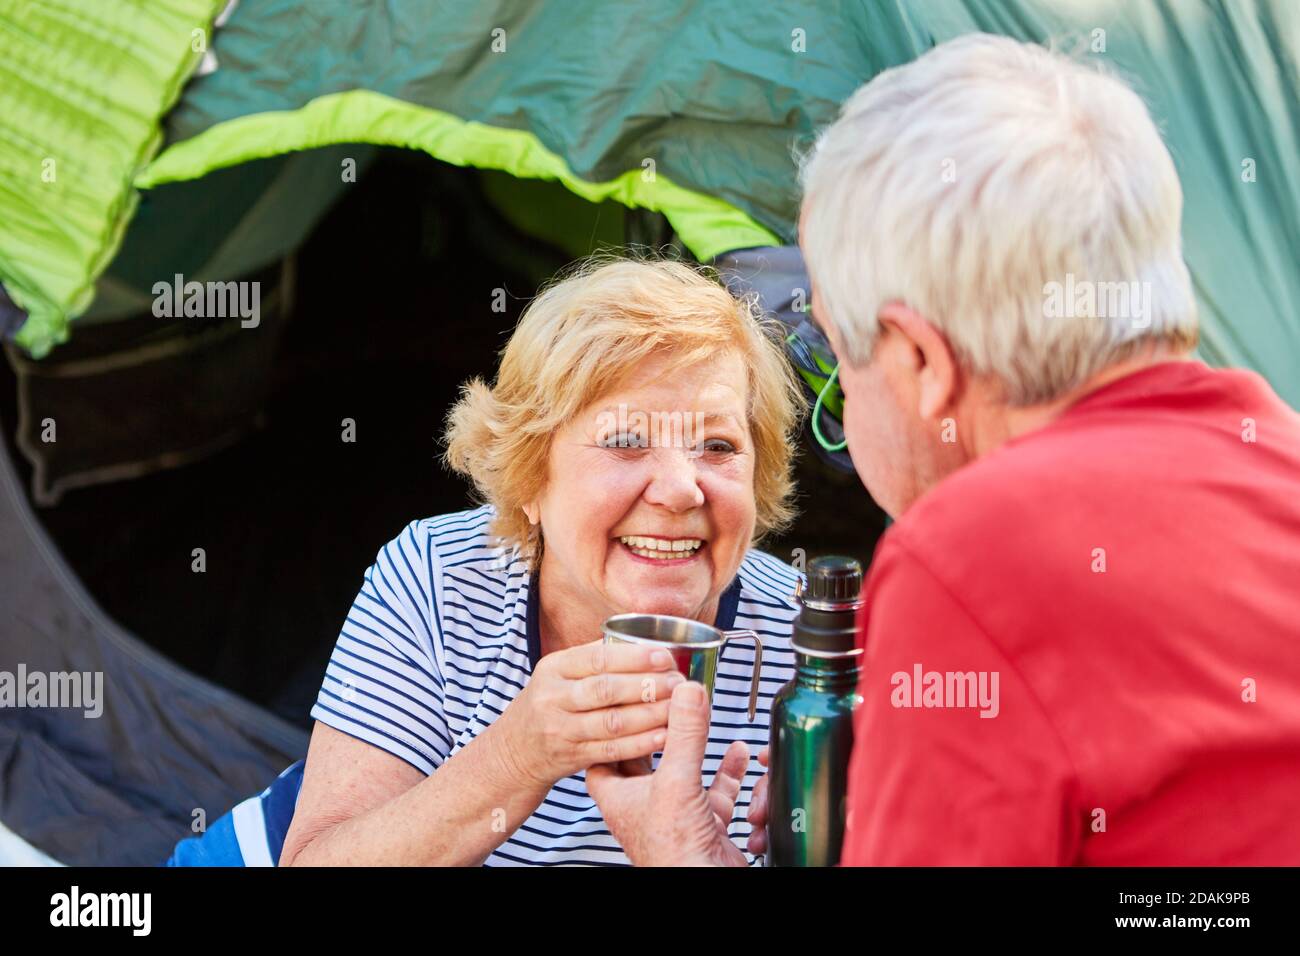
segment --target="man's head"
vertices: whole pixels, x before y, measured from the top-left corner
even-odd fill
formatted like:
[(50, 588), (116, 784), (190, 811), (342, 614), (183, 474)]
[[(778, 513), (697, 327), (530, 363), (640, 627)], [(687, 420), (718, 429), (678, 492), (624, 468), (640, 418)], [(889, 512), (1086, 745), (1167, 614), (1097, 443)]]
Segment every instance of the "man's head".
[(1035, 45), (975, 34), (941, 45), (910, 64), (881, 73), (852, 96), (804, 162), (801, 241), (812, 282), (814, 316), (828, 335), (840, 361), (849, 449), (863, 481), (885, 510), (896, 515), (940, 479), (1017, 430), (1007, 422), (1034, 420), (1024, 412), (1055, 408), (1128, 363), (1190, 351), (1197, 338), (1195, 303), (1180, 247), (1181, 188), (1171, 159), (1140, 97), (1116, 78)]

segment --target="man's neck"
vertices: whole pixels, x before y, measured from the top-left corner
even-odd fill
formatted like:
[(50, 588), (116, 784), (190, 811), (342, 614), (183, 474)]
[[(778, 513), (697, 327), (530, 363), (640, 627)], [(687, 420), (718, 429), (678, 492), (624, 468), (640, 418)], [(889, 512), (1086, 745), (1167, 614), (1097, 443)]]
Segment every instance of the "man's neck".
[(1157, 364), (1191, 359), (1189, 353), (1162, 346), (1156, 346), (1131, 358), (1104, 368), (1079, 386), (1049, 402), (1026, 406), (1009, 406), (1002, 402), (984, 397), (987, 392), (976, 398), (973, 406), (972, 457), (977, 458), (987, 454), (1005, 442), (1044, 427), (1087, 395), (1106, 385)]

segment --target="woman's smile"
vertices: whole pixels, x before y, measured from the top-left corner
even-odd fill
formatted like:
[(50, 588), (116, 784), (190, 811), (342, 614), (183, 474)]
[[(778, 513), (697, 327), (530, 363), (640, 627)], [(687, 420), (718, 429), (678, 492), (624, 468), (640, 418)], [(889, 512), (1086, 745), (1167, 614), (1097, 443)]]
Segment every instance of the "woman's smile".
[(647, 536), (641, 535), (624, 535), (617, 538), (620, 548), (638, 562), (662, 566), (677, 567), (690, 564), (698, 559), (707, 542), (700, 538)]

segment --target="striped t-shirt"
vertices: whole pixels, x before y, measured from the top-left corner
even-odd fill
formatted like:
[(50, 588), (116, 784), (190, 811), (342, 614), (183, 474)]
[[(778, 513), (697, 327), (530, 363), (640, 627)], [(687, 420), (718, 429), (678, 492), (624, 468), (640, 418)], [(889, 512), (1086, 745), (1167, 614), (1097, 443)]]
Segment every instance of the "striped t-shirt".
[[(311, 717), (383, 749), (429, 775), (490, 725), (524, 688), (540, 655), (537, 601), (530, 596), (535, 583), (525, 560), (490, 537), (491, 506), (415, 521), (379, 552), (341, 630)], [(745, 740), (752, 758), (728, 833), (743, 850), (750, 828), (745, 818), (753, 787), (763, 771), (756, 754), (768, 741), (770, 705), (775, 694), (795, 673), (790, 641), (797, 572), (772, 556), (752, 549), (720, 601), (715, 627), (752, 629), (760, 634), (764, 649), (756, 719), (747, 719), (754, 651), (752, 641), (728, 641), (719, 658), (703, 781), (710, 783), (730, 742)], [(535, 812), (486, 859), (486, 865), (629, 864), (586, 789), (584, 771), (558, 781)]]

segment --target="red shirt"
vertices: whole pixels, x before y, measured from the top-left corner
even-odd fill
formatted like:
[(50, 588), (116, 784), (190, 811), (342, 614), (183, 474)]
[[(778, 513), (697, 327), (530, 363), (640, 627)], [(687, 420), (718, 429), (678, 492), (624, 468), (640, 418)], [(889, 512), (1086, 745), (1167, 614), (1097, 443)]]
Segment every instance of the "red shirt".
[(1213, 865), (1300, 864), (1300, 419), (1254, 372), (1212, 370), (1198, 362), (1171, 362), (1150, 367), (1091, 392), (1045, 428), (1013, 440), (947, 478), (914, 504), (880, 541), (870, 572), (861, 626), (866, 648), (850, 775), (845, 863), (855, 865), (964, 864)]

